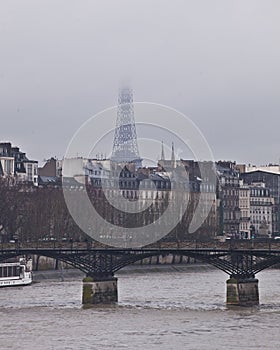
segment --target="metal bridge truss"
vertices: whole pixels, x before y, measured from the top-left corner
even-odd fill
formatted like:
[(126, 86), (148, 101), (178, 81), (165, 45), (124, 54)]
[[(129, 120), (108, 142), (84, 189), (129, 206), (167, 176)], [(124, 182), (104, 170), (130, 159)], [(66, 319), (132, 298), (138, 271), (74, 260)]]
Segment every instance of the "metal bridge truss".
[(223, 271), (232, 277), (245, 278), (253, 278), (259, 272), (276, 264), (280, 263), (280, 250), (232, 249), (206, 249), (163, 248), (159, 249), (155, 248), (129, 249), (107, 248), (74, 249), (68, 248), (20, 248), (16, 249), (4, 249), (0, 250), (0, 262), (17, 256), (28, 255), (26, 256), (34, 255), (45, 256), (62, 261), (82, 271), (87, 275), (99, 280), (110, 278), (120, 269), (141, 260), (155, 256), (166, 256), (170, 254), (189, 257), (214, 266)]

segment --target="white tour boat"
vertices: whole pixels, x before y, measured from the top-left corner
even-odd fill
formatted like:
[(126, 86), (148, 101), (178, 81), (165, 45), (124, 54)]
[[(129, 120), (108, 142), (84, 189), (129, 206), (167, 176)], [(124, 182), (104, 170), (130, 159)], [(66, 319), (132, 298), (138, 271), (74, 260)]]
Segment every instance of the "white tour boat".
[(32, 259), (30, 259), (20, 258), (18, 262), (12, 262), (0, 263), (0, 287), (13, 286), (19, 286), (30, 285), (32, 282)]

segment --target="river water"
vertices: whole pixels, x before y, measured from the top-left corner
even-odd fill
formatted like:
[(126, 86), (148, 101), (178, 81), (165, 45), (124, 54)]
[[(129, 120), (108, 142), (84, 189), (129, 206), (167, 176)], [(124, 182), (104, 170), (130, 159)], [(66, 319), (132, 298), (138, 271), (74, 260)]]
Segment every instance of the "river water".
[(113, 349), (191, 349), (195, 350), (208, 349), (267, 349), (271, 350), (280, 348), (280, 270), (267, 270), (259, 274), (261, 303), (258, 307), (228, 309), (225, 305), (225, 283), (227, 276), (219, 270), (203, 268), (184, 270), (175, 267), (171, 270), (148, 272), (141, 271), (136, 272), (128, 271), (118, 276), (119, 296), (119, 305), (83, 308), (81, 301), (82, 284), (80, 278), (60, 280), (44, 280), (27, 287), (0, 289), (0, 349), (58, 350)]

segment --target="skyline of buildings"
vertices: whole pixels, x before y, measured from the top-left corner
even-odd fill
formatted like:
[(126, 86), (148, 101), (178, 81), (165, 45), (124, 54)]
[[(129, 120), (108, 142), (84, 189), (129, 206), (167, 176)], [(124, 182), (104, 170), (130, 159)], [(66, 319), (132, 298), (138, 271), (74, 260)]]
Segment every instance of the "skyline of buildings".
[[(279, 236), (280, 172), (279, 166), (271, 165), (261, 167), (241, 165), (231, 161), (217, 161), (215, 165), (217, 180), (215, 191), (215, 199), (212, 204), (213, 208), (209, 213), (208, 221), (211, 222), (211, 236), (237, 237), (246, 239), (259, 236), (266, 237)], [(202, 186), (199, 170), (199, 163), (193, 160), (176, 160), (172, 154), (170, 159), (160, 159), (157, 167), (147, 167), (137, 168), (132, 164), (127, 164), (125, 172), (120, 173), (116, 171), (114, 163), (107, 159), (86, 159), (79, 157), (67, 161), (71, 163), (72, 169), (76, 173), (70, 185), (74, 187), (85, 185), (85, 178), (87, 184), (96, 189), (105, 188), (112, 196), (115, 189), (120, 190), (124, 198), (131, 200), (153, 201), (165, 198), (163, 193), (171, 190), (169, 183), (172, 179), (170, 168), (176, 169), (181, 163), (189, 178), (183, 180), (184, 184), (188, 186), (186, 193), (190, 193), (198, 198), (192, 200), (197, 201), (200, 196), (210, 190)], [(14, 147), (9, 143), (0, 143), (0, 177), (11, 177), (22, 183), (29, 183), (36, 187), (62, 187), (62, 169), (64, 160), (58, 160), (54, 158), (48, 159), (43, 167), (38, 167), (38, 162), (34, 160), (29, 160), (25, 153), (20, 151), (19, 147)], [(164, 170), (167, 164), (169, 171)], [(150, 185), (144, 181), (149, 179)], [(146, 183), (144, 187), (140, 184)], [(163, 151), (161, 156), (165, 156)]]

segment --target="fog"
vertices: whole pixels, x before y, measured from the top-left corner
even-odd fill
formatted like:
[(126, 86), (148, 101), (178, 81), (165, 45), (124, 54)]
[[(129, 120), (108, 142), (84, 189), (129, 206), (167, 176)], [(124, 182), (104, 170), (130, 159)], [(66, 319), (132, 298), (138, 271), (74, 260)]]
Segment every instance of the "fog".
[(277, 0), (257, 1), (253, 0), (229, 1), (222, 0), (202, 1), (119, 0), (97, 1), (47, 0), (1, 1), (0, 10), (0, 114), (1, 118), (0, 141), (9, 141), (25, 150), (29, 157), (40, 162), (52, 156), (62, 157), (73, 134), (91, 116), (117, 103), (118, 91), (123, 84), (128, 84), (133, 88), (135, 101), (144, 101), (162, 104), (176, 109), (190, 118), (203, 133), (213, 152), (215, 159), (231, 159), (240, 162), (262, 164), (279, 161), (280, 153), (278, 130), (280, 125), (280, 48), (279, 44), (280, 30), (280, 4)]

